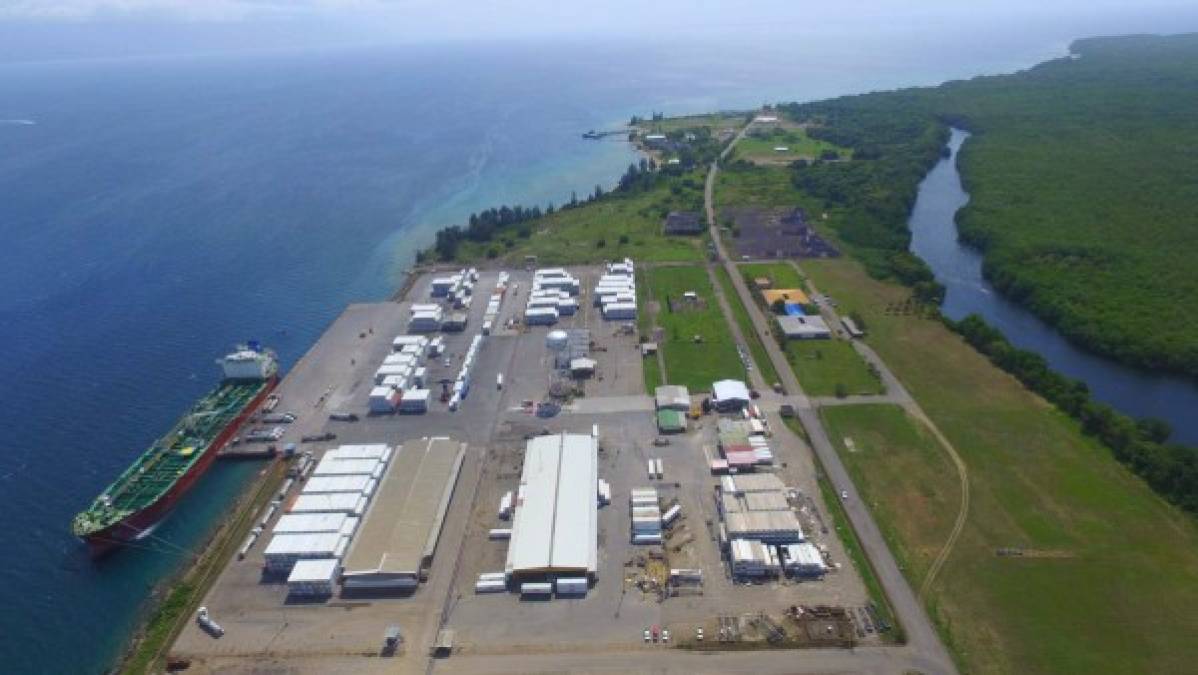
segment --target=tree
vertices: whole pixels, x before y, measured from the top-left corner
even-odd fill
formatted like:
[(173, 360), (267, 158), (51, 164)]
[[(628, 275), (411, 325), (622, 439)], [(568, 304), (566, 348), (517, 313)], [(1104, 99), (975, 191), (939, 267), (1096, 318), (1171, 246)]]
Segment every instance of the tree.
[(599, 238), (596, 242), (596, 248), (604, 248), (606, 245), (606, 239), (604, 238)]
[(498, 257), (500, 251), (496, 247), (492, 246), (487, 249), (486, 254), (487, 259), (494, 259)]
[(630, 240), (627, 234), (620, 234), (618, 241), (619, 245), (627, 245)]
[(835, 386), (835, 396), (842, 399), (848, 397), (848, 390), (846, 385), (842, 383), (838, 382)]
[(785, 313), (785, 301), (780, 298), (771, 303), (771, 311), (775, 314), (781, 315)]

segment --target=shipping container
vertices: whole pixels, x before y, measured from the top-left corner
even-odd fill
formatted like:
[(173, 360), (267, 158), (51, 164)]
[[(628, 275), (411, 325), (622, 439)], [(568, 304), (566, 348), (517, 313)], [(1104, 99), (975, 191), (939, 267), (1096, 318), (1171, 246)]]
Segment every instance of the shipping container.
[(475, 590), (476, 594), (495, 593), (501, 593), (506, 592), (507, 588), (506, 581), (502, 580), (485, 580), (479, 579), (475, 585)]
[(587, 578), (583, 577), (558, 578), (555, 583), (557, 595), (561, 596), (566, 595), (573, 596), (586, 595), (589, 586)]
[(551, 583), (529, 582), (521, 584), (520, 590), (522, 597), (550, 597), (553, 593), (553, 587)]

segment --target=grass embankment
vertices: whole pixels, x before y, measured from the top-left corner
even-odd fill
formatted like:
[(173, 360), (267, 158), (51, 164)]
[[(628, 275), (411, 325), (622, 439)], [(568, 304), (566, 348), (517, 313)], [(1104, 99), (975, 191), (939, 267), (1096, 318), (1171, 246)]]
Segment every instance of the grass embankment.
[[(656, 314), (650, 312), (650, 302), (653, 298), (649, 288), (644, 265), (636, 268), (636, 291), (639, 310), (637, 317), (637, 330), (643, 341), (651, 341)], [(646, 392), (650, 395), (654, 395), (656, 387), (665, 383), (658, 356), (654, 354), (644, 355), (642, 351), (642, 362), (643, 376)]]
[(233, 517), (225, 521), (193, 563), (171, 587), (166, 596), (153, 611), (120, 666), (120, 672), (131, 675), (161, 672), (164, 667), (164, 660), (178, 635), (191, 619), (203, 598), (226, 565), (244, 541), (255, 521), (256, 516), (275, 494), (284, 478), (286, 462), (273, 461), (267, 469), (267, 475), (257, 479), (257, 486), (233, 511)]
[[(802, 159), (810, 160), (820, 158), (827, 152), (830, 159), (847, 159), (851, 157), (851, 150), (809, 136), (805, 129), (797, 128), (784, 129), (776, 128), (759, 134), (751, 130), (747, 136), (737, 143), (733, 156), (734, 159), (744, 159), (752, 162), (775, 163), (787, 163)], [(776, 150), (785, 147), (785, 151)]]
[(767, 353), (758, 330), (740, 299), (725, 268), (721, 265), (715, 267), (715, 272), (722, 288), (724, 295), (732, 309), (736, 321), (742, 334), (747, 342), (747, 346), (756, 365), (766, 383), (770, 385), (780, 382), (777, 371)]
[[(971, 484), (971, 510), (963, 533), (927, 598), (930, 613), (965, 670), (977, 672), (1066, 673), (1185, 672), (1198, 660), (1198, 535), (1194, 520), (1166, 504), (1069, 419), (994, 366), (936, 320), (885, 314), (885, 305), (906, 299), (911, 290), (871, 279), (855, 261), (843, 260), (805, 262), (805, 271), (820, 288), (861, 311), (871, 329), (868, 339), (965, 459)], [(896, 551), (909, 562), (908, 574), (917, 582), (927, 553), (943, 544), (944, 529), (936, 523), (954, 513), (922, 515), (911, 508), (955, 495), (957, 477), (918, 447), (908, 448), (913, 439), (884, 421), (850, 420), (865, 429), (858, 434), (894, 436), (886, 450), (850, 462), (860, 476), (862, 493), (873, 506), (880, 526), (897, 542)]]
[[(861, 493), (865, 495), (888, 544), (913, 586), (918, 588), (925, 577), (929, 566), (940, 550), (940, 545), (948, 536), (960, 503), (960, 490), (951, 461), (927, 429), (897, 405), (880, 404), (825, 407), (820, 412), (831, 440)], [(902, 533), (916, 530), (927, 533), (919, 542), (907, 542)], [(876, 500), (872, 495), (889, 494), (890, 499)]]
[[(659, 348), (663, 351), (669, 383), (687, 386), (692, 392), (709, 391), (713, 381), (728, 378), (744, 379), (745, 370), (711, 285), (706, 269), (700, 266), (664, 266), (647, 269), (646, 275), (650, 293), (659, 306), (656, 322), (663, 330)], [(687, 292), (695, 292), (699, 298), (696, 302), (686, 301), (683, 296)]]
[[(817, 482), (837, 536), (844, 546), (850, 562), (856, 569), (863, 582), (867, 593), (874, 605), (879, 617), (890, 625), (893, 629), (882, 634), (887, 641), (905, 642), (905, 635), (902, 627), (896, 619), (889, 600), (850, 523), (835, 488), (832, 486), (822, 468), (818, 468), (816, 474)], [(791, 430), (801, 437), (806, 438), (806, 432), (796, 418), (787, 418), (783, 420)]]
[(559, 210), (540, 218), (505, 229), (489, 242), (462, 241), (455, 257), (461, 261), (496, 259), (508, 264), (522, 264), (526, 255), (535, 255), (542, 264), (585, 264), (626, 257), (645, 262), (685, 262), (705, 259), (703, 237), (667, 236), (663, 233), (664, 217), (671, 211), (702, 211), (703, 177), (695, 172), (689, 175), (664, 177), (650, 189), (626, 193), (618, 192), (608, 193), (598, 200)]

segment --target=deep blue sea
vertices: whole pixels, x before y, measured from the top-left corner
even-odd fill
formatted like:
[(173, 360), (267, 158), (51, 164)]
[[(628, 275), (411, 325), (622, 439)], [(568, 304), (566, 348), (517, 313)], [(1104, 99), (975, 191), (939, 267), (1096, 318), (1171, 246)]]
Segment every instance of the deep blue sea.
[(839, 36), (752, 46), (686, 44), (497, 44), (0, 65), (0, 515), (11, 524), (0, 554), (0, 671), (8, 673), (95, 673), (110, 667), (135, 624), (153, 585), (178, 567), (257, 467), (218, 464), (159, 529), (150, 547), (125, 551), (94, 565), (69, 533), (69, 520), (218, 378), (213, 360), (238, 341), (257, 338), (277, 349), (285, 366), (296, 361), (349, 301), (384, 299), (398, 283), (416, 248), (428, 244), (434, 230), (488, 205), (556, 202), (610, 183), (634, 157), (625, 143), (583, 141), (579, 133), (657, 110), (670, 114), (755, 106), (765, 101), (809, 99), (1016, 69), (1062, 53), (1071, 33), (1012, 33), (1007, 39), (944, 32), (941, 36), (890, 34), (847, 45)]

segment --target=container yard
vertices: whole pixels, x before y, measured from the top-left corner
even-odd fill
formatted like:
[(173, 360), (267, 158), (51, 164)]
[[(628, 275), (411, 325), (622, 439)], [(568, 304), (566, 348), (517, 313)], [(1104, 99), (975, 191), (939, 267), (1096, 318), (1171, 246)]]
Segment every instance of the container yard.
[[(773, 435), (777, 408), (759, 410), (742, 382), (719, 383), (716, 411), (691, 417), (700, 404), (684, 388), (668, 386), (645, 396), (640, 340), (631, 323), (638, 316), (633, 260), (601, 266), (523, 270), (447, 270), (424, 275), (398, 301), (350, 306), (279, 385), (280, 409), (297, 413), (277, 443), (294, 446), (293, 456), (263, 461), (289, 462), (289, 477), (202, 602), (225, 632), (218, 640), (193, 622), (183, 628), (170, 654), (198, 672), (284, 669), (290, 672), (430, 672), (467, 653), (479, 656), (596, 648), (611, 654), (644, 651), (643, 630), (666, 625), (682, 637), (703, 626), (713, 636), (728, 617), (765, 613), (780, 617), (793, 605), (862, 606), (867, 593), (825, 523), (808, 449), (792, 434)], [(733, 475), (712, 475), (715, 463), (728, 461), (721, 441), (752, 462)], [(390, 627), (399, 627), (404, 643), (387, 659), (375, 658)], [(438, 634), (454, 634), (450, 646), (436, 651)]]

